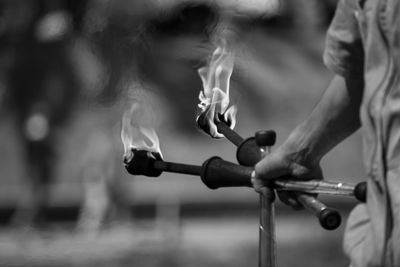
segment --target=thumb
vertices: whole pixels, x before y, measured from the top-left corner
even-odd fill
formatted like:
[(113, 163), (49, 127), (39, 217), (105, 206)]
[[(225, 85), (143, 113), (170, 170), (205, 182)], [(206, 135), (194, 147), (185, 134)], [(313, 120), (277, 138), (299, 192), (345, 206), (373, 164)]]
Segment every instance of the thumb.
[(257, 175), (255, 171), (253, 171), (251, 175), (251, 182), (255, 191), (258, 193), (261, 193), (262, 188), (265, 186), (264, 182), (260, 179), (257, 177)]

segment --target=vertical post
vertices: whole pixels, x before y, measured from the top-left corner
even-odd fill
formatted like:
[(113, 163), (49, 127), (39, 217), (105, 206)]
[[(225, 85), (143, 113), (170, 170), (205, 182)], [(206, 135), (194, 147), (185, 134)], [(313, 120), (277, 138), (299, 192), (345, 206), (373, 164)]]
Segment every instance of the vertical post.
[(260, 194), (260, 213), (259, 236), (259, 267), (276, 267), (276, 253), (275, 230), (274, 221), (275, 217), (274, 204), (274, 200), (275, 196), (273, 190), (265, 186)]
[[(274, 190), (266, 186), (260, 191), (260, 212), (259, 235), (259, 267), (276, 267), (276, 252), (275, 229), (275, 214), (274, 205), (275, 195)], [(270, 152), (271, 146), (275, 144), (276, 136), (275, 131), (258, 131), (255, 136), (257, 145), (259, 146), (263, 157)]]

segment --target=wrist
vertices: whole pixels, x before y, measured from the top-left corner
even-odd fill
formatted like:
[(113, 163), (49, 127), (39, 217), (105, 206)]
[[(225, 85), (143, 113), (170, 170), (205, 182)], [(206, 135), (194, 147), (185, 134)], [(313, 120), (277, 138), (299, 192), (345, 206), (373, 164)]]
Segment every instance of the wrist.
[(287, 140), (282, 144), (282, 148), (286, 151), (291, 161), (298, 163), (305, 166), (311, 167), (319, 165), (319, 163), (324, 154), (322, 149), (320, 147), (317, 136), (313, 135), (312, 129), (306, 125), (302, 124), (295, 129), (289, 136)]

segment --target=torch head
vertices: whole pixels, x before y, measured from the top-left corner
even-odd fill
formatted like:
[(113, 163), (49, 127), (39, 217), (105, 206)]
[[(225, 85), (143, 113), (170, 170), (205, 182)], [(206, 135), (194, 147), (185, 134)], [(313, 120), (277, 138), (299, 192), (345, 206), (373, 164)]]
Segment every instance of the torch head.
[(220, 43), (213, 53), (211, 57), (208, 65), (199, 69), (198, 72), (202, 81), (203, 89), (199, 95), (199, 99), (200, 103), (198, 105), (200, 113), (196, 118), (198, 126), (207, 134), (214, 138), (223, 138), (222, 134), (218, 132), (216, 122), (221, 119), (219, 118), (222, 113), (224, 117), (224, 121), (230, 122), (229, 126), (233, 129), (235, 125), (236, 118), (236, 106), (230, 104), (229, 92), (230, 90), (230, 78), (232, 74), (234, 65), (234, 50), (225, 39), (221, 39)]
[(143, 150), (131, 149), (131, 153), (124, 157), (124, 161), (125, 167), (128, 172), (133, 175), (143, 175), (151, 177), (156, 177), (161, 176), (162, 170), (158, 170), (154, 168), (154, 163), (157, 161), (162, 161), (161, 155), (159, 153)]
[(209, 118), (207, 118), (206, 113), (206, 112), (202, 113), (197, 117), (197, 118), (196, 122), (198, 127), (202, 130), (207, 134), (211, 135), (211, 126), (208, 122)]
[[(207, 109), (206, 112), (201, 113), (197, 118), (196, 120), (197, 126), (207, 134), (215, 138), (221, 138), (223, 137), (222, 133), (219, 133), (218, 130), (217, 123), (220, 122), (224, 123), (229, 127), (231, 127), (233, 122), (232, 120), (228, 120), (231, 118), (225, 118), (225, 114), (218, 113), (214, 119), (213, 117), (213, 123), (210, 123), (210, 118), (207, 114), (209, 109)], [(212, 135), (213, 131), (215, 132), (216, 129), (216, 135)], [(216, 128), (214, 131), (212, 128), (215, 125)]]

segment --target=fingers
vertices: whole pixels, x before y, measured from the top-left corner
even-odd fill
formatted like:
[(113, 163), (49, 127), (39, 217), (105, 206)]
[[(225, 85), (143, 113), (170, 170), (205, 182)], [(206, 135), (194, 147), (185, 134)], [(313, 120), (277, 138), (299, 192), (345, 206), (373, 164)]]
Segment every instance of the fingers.
[(292, 163), (291, 167), (290, 176), (294, 177), (299, 180), (322, 180), (323, 176), (322, 171), (319, 165), (310, 168), (296, 163)]
[(280, 153), (276, 152), (265, 156), (260, 162), (256, 164), (255, 169), (253, 172), (251, 181), (256, 192), (260, 193), (262, 187), (266, 186), (272, 181), (279, 178), (289, 175), (291, 171), (289, 165), (286, 160), (282, 157)]
[[(282, 179), (307, 180), (314, 179), (318, 180), (323, 179), (322, 171), (318, 163), (310, 165), (300, 160), (293, 160), (294, 157), (283, 149), (279, 148), (272, 153), (265, 156), (260, 162), (256, 164), (255, 169), (252, 174), (251, 182), (256, 192), (261, 193), (266, 186), (271, 185), (272, 182), (277, 179)], [(294, 209), (301, 209), (303, 208), (302, 204), (298, 202), (294, 192), (289, 192), (279, 191), (278, 196), (282, 202), (290, 206)]]
[[(312, 167), (302, 165), (296, 162), (291, 161), (281, 153), (278, 150), (267, 156), (255, 166), (255, 170), (253, 171), (251, 181), (254, 188), (257, 193), (262, 193), (263, 188), (271, 184), (274, 180), (279, 179), (290, 178), (288, 179), (307, 180), (314, 179), (319, 180), (323, 178), (322, 171), (319, 165), (316, 165)], [(278, 194), (279, 199), (284, 203), (296, 210), (302, 209), (304, 207), (297, 200), (296, 196), (291, 192), (280, 191)]]
[[(302, 205), (298, 202), (294, 196), (294, 195), (289, 192), (285, 192), (281, 191), (282, 192), (278, 192), (279, 199), (286, 204), (292, 207), (293, 209), (297, 210), (302, 209)], [(256, 192), (261, 194), (262, 192), (263, 187), (267, 186), (266, 185), (265, 181), (262, 180), (257, 178), (256, 175), (257, 175), (255, 171), (252, 171), (251, 181)]]

